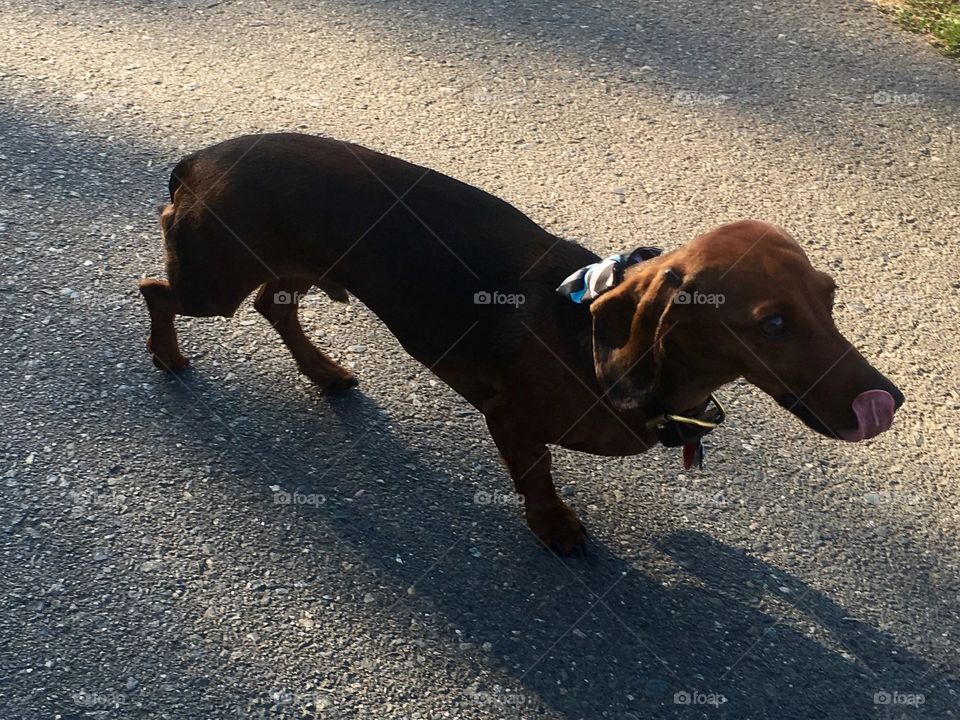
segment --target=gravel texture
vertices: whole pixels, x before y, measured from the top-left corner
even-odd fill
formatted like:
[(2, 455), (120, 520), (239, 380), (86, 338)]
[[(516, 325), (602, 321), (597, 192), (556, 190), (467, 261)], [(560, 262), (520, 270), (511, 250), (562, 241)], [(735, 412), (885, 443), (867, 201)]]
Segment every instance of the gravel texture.
[[(954, 718), (960, 716), (960, 492), (957, 481), (958, 383), (959, 67), (863, 4), (837, 0), (585, 2), (142, 0), (0, 0), (0, 718), (15, 720), (95, 718), (767, 718)], [(162, 272), (155, 206), (165, 201), (168, 172), (181, 154), (237, 133), (296, 129), (352, 140), (452, 174), (509, 200), (551, 230), (605, 253), (644, 244), (671, 247), (720, 222), (750, 215), (783, 224), (839, 282), (838, 325), (909, 397), (892, 431), (862, 446), (840, 445), (816, 436), (743, 382), (722, 391), (730, 419), (711, 439), (707, 471), (682, 473), (676, 451), (616, 460), (558, 451), (556, 480), (592, 532), (590, 558), (560, 561), (531, 540), (480, 416), (408, 356), (367, 309), (309, 297), (303, 324), (332, 355), (356, 368), (363, 392), (326, 400), (300, 376), (276, 336), (248, 305), (232, 320), (180, 320), (181, 341), (193, 367), (178, 379), (155, 372), (142, 345), (148, 324), (135, 280)]]

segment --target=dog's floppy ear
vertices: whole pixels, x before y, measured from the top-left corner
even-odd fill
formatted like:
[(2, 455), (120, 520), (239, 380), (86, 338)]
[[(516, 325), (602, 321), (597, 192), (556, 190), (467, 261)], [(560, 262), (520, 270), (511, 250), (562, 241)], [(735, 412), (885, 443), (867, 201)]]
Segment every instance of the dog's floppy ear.
[(657, 389), (664, 353), (663, 340), (672, 299), (682, 282), (682, 275), (674, 269), (661, 265), (657, 267), (640, 267), (631, 273), (616, 287), (597, 298), (590, 306), (593, 319), (593, 348), (595, 371), (601, 388), (614, 406), (623, 410), (641, 410)]

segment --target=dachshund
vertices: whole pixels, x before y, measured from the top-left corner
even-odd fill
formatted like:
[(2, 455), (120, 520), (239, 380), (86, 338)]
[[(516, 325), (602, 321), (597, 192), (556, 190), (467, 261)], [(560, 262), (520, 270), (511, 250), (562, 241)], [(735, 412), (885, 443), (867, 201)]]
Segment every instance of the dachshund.
[(178, 347), (174, 316), (231, 316), (247, 296), (258, 290), (253, 306), (274, 326), (302, 372), (325, 392), (343, 392), (358, 384), (354, 374), (317, 348), (305, 335), (298, 320), (298, 301), (314, 286), (341, 303), (352, 293), (382, 320), (406, 351), (480, 411), (523, 502), (527, 523), (539, 542), (562, 553), (581, 553), (587, 536), (579, 518), (555, 493), (548, 444), (610, 457), (640, 454), (656, 444), (683, 446), (685, 465), (702, 460), (700, 439), (724, 418), (713, 391), (744, 377), (821, 436), (854, 442), (871, 438), (889, 428), (905, 396), (842, 336), (831, 317), (836, 286), (830, 276), (814, 269), (796, 240), (779, 226), (749, 219), (722, 225), (664, 254), (650, 247), (603, 259), (579, 244), (554, 236), (505, 201), (440, 173), (346, 142), (301, 133), (240, 136), (187, 156), (172, 171), (169, 203), (160, 212), (168, 280), (142, 279), (139, 284), (152, 321), (147, 346), (157, 367), (176, 373), (189, 363)]

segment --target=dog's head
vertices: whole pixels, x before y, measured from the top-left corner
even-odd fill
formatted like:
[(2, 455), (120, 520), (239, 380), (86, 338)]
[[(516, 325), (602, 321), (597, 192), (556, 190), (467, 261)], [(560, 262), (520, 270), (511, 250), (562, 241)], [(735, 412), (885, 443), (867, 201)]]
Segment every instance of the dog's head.
[(592, 302), (594, 360), (599, 383), (614, 406), (624, 410), (648, 410), (654, 406), (677, 413), (700, 407), (714, 389), (741, 376), (764, 391), (811, 428), (828, 437), (854, 441), (871, 438), (889, 428), (904, 397), (897, 387), (868, 363), (838, 331), (831, 315), (836, 285), (830, 276), (814, 269), (796, 241), (780, 227), (756, 221), (743, 221), (719, 227), (674, 251), (628, 269), (621, 283)]

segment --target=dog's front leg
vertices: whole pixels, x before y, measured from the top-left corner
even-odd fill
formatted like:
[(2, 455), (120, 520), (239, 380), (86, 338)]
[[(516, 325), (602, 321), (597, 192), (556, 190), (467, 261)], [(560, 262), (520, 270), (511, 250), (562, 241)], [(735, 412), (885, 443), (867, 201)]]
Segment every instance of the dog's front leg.
[(572, 509), (557, 496), (551, 475), (551, 454), (545, 444), (528, 440), (506, 413), (487, 415), (488, 427), (504, 462), (510, 473), (517, 493), (524, 498), (525, 514), (528, 525), (537, 539), (547, 547), (564, 554), (579, 554), (585, 550), (586, 533), (584, 527)]

